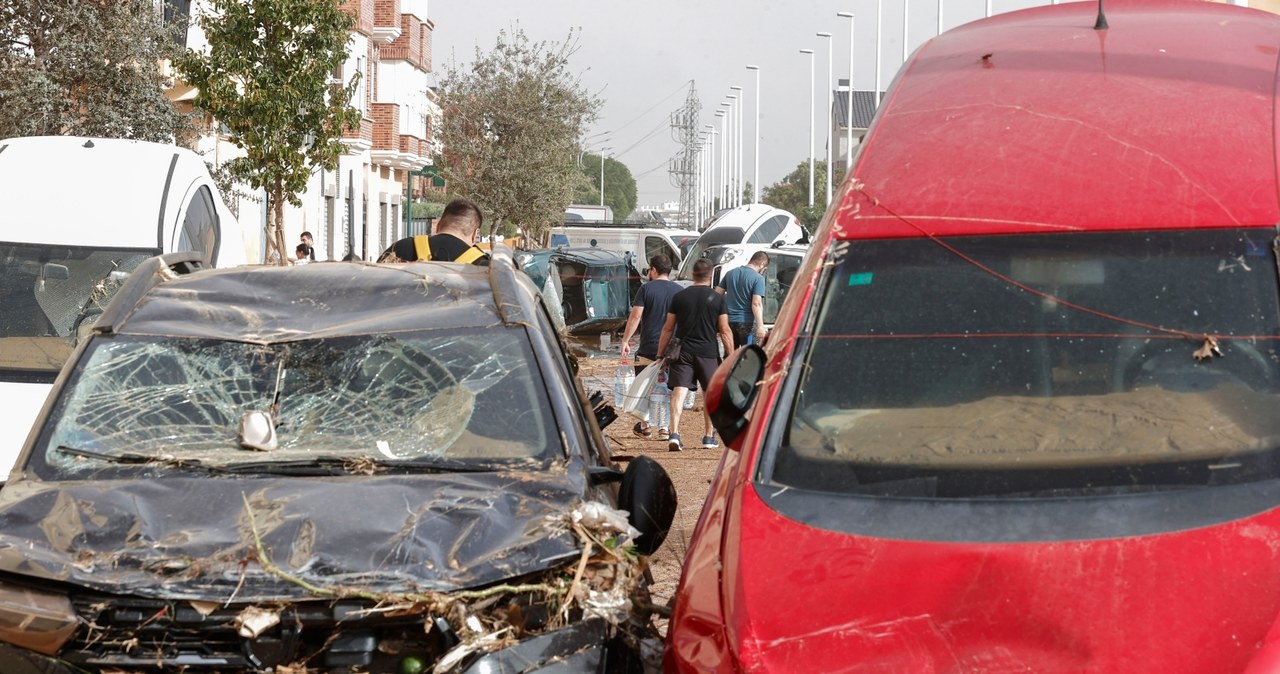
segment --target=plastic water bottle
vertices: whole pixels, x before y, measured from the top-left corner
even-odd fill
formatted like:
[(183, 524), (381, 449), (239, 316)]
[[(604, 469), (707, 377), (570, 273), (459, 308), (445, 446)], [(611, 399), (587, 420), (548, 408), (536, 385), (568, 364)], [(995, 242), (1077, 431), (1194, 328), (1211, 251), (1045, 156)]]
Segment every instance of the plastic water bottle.
[(624, 360), (619, 364), (615, 370), (614, 379), (614, 403), (615, 407), (622, 408), (626, 400), (628, 391), (634, 379), (634, 368)]
[(611, 340), (609, 332), (601, 332), (599, 340), (599, 347), (600, 351), (605, 352), (609, 351)]
[(694, 409), (696, 402), (696, 398), (697, 390), (689, 390), (686, 395), (683, 401), (682, 408), (684, 410), (689, 410)]
[(657, 428), (669, 428), (670, 416), (671, 391), (666, 382), (666, 372), (658, 374), (657, 381), (650, 394), (650, 426)]

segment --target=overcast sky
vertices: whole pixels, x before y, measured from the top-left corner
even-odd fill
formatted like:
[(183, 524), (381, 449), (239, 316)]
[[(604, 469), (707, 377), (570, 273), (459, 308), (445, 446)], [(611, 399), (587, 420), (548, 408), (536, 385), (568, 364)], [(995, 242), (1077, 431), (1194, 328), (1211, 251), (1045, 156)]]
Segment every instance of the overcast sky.
[[(760, 182), (766, 187), (784, 176), (809, 157), (809, 123), (810, 57), (798, 51), (804, 47), (815, 50), (816, 115), (824, 115), (828, 41), (815, 33), (831, 32), (832, 81), (848, 77), (850, 21), (836, 16), (837, 11), (854, 12), (854, 87), (873, 91), (875, 82), (877, 0), (650, 0), (644, 3), (601, 0), (433, 0), (429, 5), (437, 70), (450, 61), (470, 62), (477, 46), (489, 51), (499, 30), (520, 27), (531, 40), (563, 41), (571, 28), (580, 28), (580, 46), (571, 63), (586, 87), (604, 100), (599, 119), (589, 134), (611, 131), (607, 145), (638, 179), (638, 204), (654, 206), (679, 198), (667, 172), (668, 160), (680, 150), (669, 126), (671, 113), (682, 106), (692, 84), (701, 102), (702, 124), (719, 123), (713, 113), (736, 85), (744, 87), (746, 102), (743, 112), (744, 177), (752, 180), (752, 162), (755, 74), (744, 67), (749, 64), (760, 66)], [(903, 61), (903, 0), (878, 0), (882, 4), (881, 85), (887, 87)], [(909, 0), (907, 48), (914, 49), (938, 32), (938, 0)], [(947, 30), (983, 17), (989, 0), (945, 0), (942, 29)], [(994, 14), (1047, 3), (1051, 0), (990, 0)], [(825, 119), (817, 120), (816, 155), (825, 157)]]

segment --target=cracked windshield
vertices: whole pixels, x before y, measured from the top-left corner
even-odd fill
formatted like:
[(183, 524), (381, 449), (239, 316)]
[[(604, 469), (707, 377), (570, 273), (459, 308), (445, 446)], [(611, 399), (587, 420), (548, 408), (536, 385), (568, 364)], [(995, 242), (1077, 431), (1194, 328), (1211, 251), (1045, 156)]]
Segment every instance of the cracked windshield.
[[(436, 459), (451, 462), (545, 459), (551, 455), (553, 420), (532, 366), (533, 359), (523, 330), (437, 331), (320, 339), (265, 345), (194, 339), (119, 337), (96, 346), (60, 410), (46, 446), (46, 462), (60, 469), (99, 468), (86, 454), (143, 456), (163, 460), (197, 460), (203, 465), (322, 458), (387, 461)], [(274, 443), (266, 446), (242, 429), (245, 415), (258, 416), (274, 426)]]
[(1275, 477), (1280, 436), (1277, 347), (1277, 270), (1273, 254), (1274, 228), (1149, 233), (1141, 232), (860, 241), (850, 245), (831, 277), (773, 476), (780, 483), (813, 489), (946, 498), (1052, 490), (1146, 489), (1239, 483)]
[(6, 381), (51, 383), (79, 339), (97, 318), (122, 280), (142, 261), (157, 251), (146, 251), (2, 243), (0, 250), (0, 305), (5, 308), (0, 314), (0, 378)]

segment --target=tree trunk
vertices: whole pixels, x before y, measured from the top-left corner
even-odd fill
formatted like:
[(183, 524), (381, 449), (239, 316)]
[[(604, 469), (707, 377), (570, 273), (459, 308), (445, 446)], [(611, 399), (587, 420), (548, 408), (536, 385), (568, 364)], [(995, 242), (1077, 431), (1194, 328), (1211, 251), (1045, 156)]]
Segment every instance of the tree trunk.
[(277, 180), (268, 191), (269, 209), (269, 215), (266, 235), (267, 243), (267, 260), (271, 260), (273, 250), (276, 254), (276, 264), (287, 267), (291, 262), (292, 257), (285, 244), (283, 229), (283, 188), (282, 181)]

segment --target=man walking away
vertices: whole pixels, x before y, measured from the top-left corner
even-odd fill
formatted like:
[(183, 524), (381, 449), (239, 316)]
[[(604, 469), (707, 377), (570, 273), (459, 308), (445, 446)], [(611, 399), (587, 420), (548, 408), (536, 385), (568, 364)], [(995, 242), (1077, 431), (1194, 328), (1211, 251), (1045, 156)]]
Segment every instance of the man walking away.
[[(671, 425), (668, 445), (670, 451), (683, 451), (683, 446), (678, 431), (683, 401), (692, 383), (696, 380), (705, 392), (720, 361), (720, 349), (715, 340), (718, 336), (727, 354), (731, 352), (733, 340), (723, 297), (711, 285), (712, 265), (707, 259), (698, 259), (692, 269), (693, 285), (682, 290), (674, 296), (659, 340), (658, 354), (665, 354), (673, 336), (679, 340), (679, 356), (668, 364), (668, 384), (672, 388), (670, 421)], [(704, 405), (703, 411), (704, 425), (703, 448), (714, 448), (718, 446), (713, 427)]]
[(723, 276), (716, 290), (724, 295), (735, 349), (746, 344), (748, 335), (754, 334), (756, 343), (762, 342), (765, 336), (763, 317), (763, 300), (766, 290), (766, 285), (763, 273), (769, 265), (769, 256), (763, 251), (757, 251), (750, 259), (746, 265), (732, 270)]
[(399, 239), (379, 257), (378, 262), (409, 262), (422, 260), (449, 261), (479, 265), (489, 265), (489, 256), (475, 245), (483, 219), (482, 211), (474, 202), (460, 197), (449, 202), (444, 209), (436, 228), (437, 233), (429, 236), (420, 235)]
[[(680, 285), (668, 279), (673, 264), (666, 254), (658, 254), (650, 258), (646, 282), (635, 295), (622, 339), (621, 356), (625, 361), (631, 351), (629, 341), (639, 327), (639, 341), (636, 351), (635, 371), (638, 375), (647, 363), (641, 363), (642, 359), (650, 362), (657, 359), (659, 340), (673, 297), (682, 290)], [(653, 433), (647, 422), (637, 422), (633, 429), (634, 434), (647, 438)], [(668, 429), (660, 428), (658, 432), (658, 440), (668, 440), (664, 437)]]

